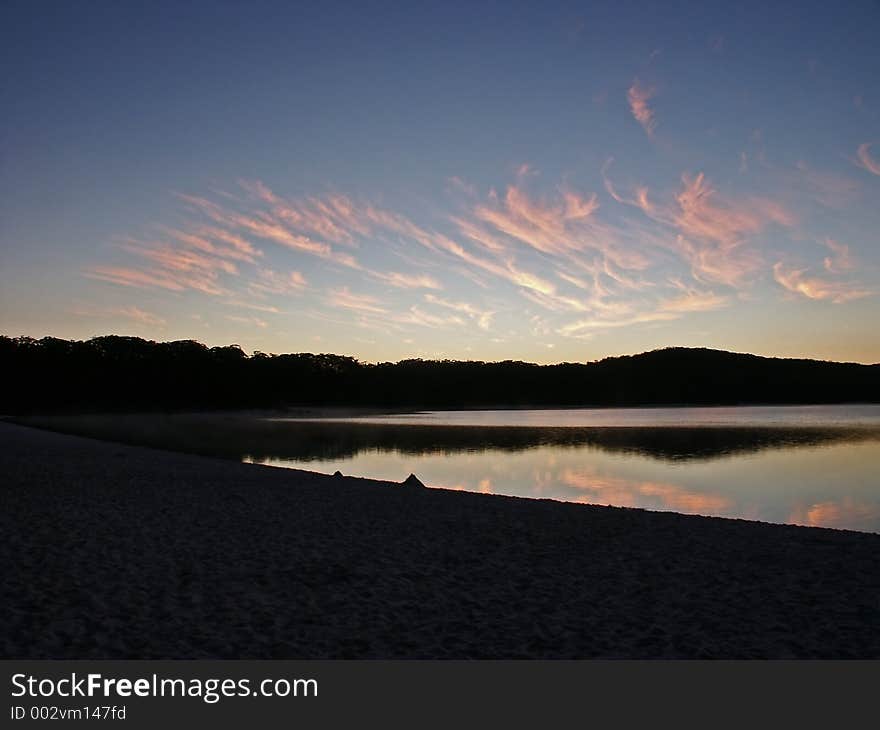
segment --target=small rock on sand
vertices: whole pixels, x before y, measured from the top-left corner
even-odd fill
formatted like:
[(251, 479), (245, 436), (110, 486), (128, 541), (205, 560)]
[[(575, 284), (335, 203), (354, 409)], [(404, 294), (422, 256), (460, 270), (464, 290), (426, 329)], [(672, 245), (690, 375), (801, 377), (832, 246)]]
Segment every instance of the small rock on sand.
[(411, 473), (407, 479), (402, 483), (403, 486), (410, 487), (414, 487), (425, 488), (425, 486), (415, 475)]

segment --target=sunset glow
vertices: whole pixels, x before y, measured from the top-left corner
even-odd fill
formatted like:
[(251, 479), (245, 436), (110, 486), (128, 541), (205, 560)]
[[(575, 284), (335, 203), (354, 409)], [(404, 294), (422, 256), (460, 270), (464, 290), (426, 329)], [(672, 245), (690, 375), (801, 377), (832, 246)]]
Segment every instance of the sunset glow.
[[(284, 4), (257, 4), (251, 15), (196, 3), (180, 8), (179, 23), (152, 23), (151, 11), (97, 4), (56, 5), (49, 14), (23, 4), (5, 33), (3, 54), (19, 71), (3, 83), (9, 106), (2, 123), (0, 325), (5, 334), (83, 338), (114, 331), (154, 339), (191, 339), (270, 352), (335, 352), (373, 361), (418, 357), (551, 362), (586, 359), (676, 345), (865, 362), (880, 362), (880, 246), (880, 80), (876, 58), (877, 6), (854, 3), (845, 15), (829, 5), (707, 7), (671, 22), (664, 7), (645, 4), (635, 28), (611, 4), (402, 8), (377, 25), (367, 9), (304, 9)], [(676, 505), (685, 498), (654, 484), (654, 493)], [(794, 11), (799, 33), (787, 32)]]

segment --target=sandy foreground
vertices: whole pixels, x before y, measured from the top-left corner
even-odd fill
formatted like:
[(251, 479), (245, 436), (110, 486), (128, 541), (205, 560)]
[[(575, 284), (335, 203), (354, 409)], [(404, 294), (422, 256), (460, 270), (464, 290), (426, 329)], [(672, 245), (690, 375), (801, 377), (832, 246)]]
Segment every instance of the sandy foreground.
[(2, 498), (0, 513), (0, 604), (5, 608), (0, 644), (3, 658), (717, 658), (790, 657), (880, 658), (880, 535), (407, 487), (391, 483), (244, 464), (109, 443), (0, 423)]

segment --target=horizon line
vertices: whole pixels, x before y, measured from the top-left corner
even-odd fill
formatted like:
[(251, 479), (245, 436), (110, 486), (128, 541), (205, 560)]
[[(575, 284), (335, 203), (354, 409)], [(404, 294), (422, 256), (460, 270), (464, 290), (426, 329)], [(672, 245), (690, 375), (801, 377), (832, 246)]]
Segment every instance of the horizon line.
[(235, 347), (242, 351), (249, 359), (259, 353), (270, 356), (301, 355), (320, 355), (349, 358), (362, 365), (397, 364), (410, 361), (498, 364), (508, 362), (519, 363), (541, 367), (551, 367), (561, 365), (587, 365), (620, 358), (635, 357), (671, 350), (703, 351), (773, 360), (801, 361), (869, 367), (880, 367), (880, 362), (861, 362), (850, 360), (832, 360), (814, 357), (798, 356), (765, 355), (756, 353), (702, 346), (669, 345), (637, 352), (609, 355), (596, 359), (579, 361), (567, 360), (545, 363), (509, 358), (498, 360), (410, 357), (394, 360), (364, 360), (352, 355), (332, 352), (294, 351), (276, 353), (254, 350), (250, 352), (237, 343), (230, 343), (223, 345), (209, 345), (195, 338), (189, 338), (170, 340), (154, 340), (135, 335), (129, 335), (109, 333), (79, 340), (47, 335), (36, 337), (29, 335), (0, 335), (0, 339), (30, 339), (38, 342), (44, 339), (53, 339), (68, 342), (85, 343), (93, 340), (114, 337), (157, 344), (171, 344), (177, 342), (193, 342), (210, 349)]

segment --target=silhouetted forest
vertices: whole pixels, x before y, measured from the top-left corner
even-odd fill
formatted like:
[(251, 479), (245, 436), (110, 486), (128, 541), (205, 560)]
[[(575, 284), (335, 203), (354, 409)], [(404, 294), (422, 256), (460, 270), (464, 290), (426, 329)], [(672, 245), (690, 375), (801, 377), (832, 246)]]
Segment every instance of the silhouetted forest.
[(110, 335), (84, 341), (0, 337), (0, 364), (6, 374), (0, 404), (0, 412), (14, 414), (38, 412), (264, 408), (297, 405), (320, 406), (421, 407), (530, 406), (612, 406), (694, 404), (770, 404), (880, 402), (880, 365), (770, 358), (705, 349), (669, 348), (632, 356), (613, 357), (594, 362), (539, 365), (516, 361), (494, 362), (410, 359), (394, 363), (367, 364), (347, 356), (305, 353), (276, 355), (257, 352), (249, 356), (236, 345), (210, 348), (193, 340), (162, 342)]

